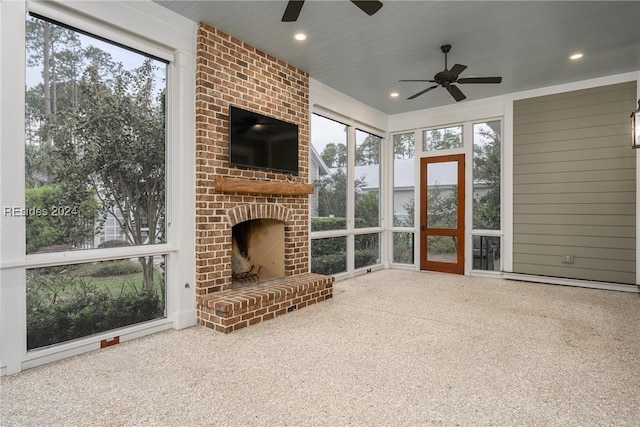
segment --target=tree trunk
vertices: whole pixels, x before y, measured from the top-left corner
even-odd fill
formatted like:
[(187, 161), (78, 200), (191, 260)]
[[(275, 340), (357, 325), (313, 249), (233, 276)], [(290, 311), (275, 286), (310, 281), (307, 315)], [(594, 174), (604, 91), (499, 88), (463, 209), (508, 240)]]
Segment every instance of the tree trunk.
[(50, 74), (50, 62), (51, 40), (50, 27), (49, 23), (45, 21), (43, 24), (43, 77), (44, 103), (44, 113), (46, 119), (51, 115), (51, 97)]
[(143, 278), (143, 286), (146, 291), (152, 291), (154, 287), (154, 270), (153, 257), (151, 256), (149, 257), (140, 257), (139, 260), (142, 268)]

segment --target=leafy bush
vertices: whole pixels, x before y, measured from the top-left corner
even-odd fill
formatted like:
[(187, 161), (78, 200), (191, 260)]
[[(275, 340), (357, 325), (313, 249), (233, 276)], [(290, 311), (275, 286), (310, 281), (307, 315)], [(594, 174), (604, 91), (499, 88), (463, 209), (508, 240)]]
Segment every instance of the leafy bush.
[(355, 269), (360, 268), (368, 266), (377, 264), (378, 260), (378, 253), (377, 249), (362, 249), (360, 250), (355, 250), (354, 256), (355, 258)]
[(27, 348), (32, 349), (63, 342), (138, 323), (164, 317), (164, 303), (156, 292), (136, 289), (125, 291), (125, 283), (117, 295), (113, 295), (106, 289), (102, 289), (82, 278), (73, 278), (64, 274), (56, 275), (36, 275), (29, 278), (27, 289)]
[(311, 257), (319, 256), (329, 254), (342, 252), (346, 252), (346, 237), (331, 237), (329, 238), (313, 239), (311, 242)]
[(116, 260), (112, 261), (106, 261), (100, 262), (91, 267), (87, 272), (88, 275), (95, 277), (104, 277), (121, 275), (134, 274), (142, 272), (142, 268), (139, 263), (126, 260)]
[(346, 218), (342, 217), (322, 217), (318, 218), (311, 218), (311, 231), (322, 231), (331, 230), (346, 229)]
[(67, 244), (59, 244), (61, 245), (57, 245), (45, 246), (40, 248), (34, 253), (47, 253), (58, 252), (69, 251), (74, 250), (74, 249), (73, 245)]
[(315, 273), (329, 275), (346, 271), (346, 237), (330, 237), (332, 238), (313, 239), (311, 242), (311, 270)]
[(98, 248), (110, 248), (117, 247), (128, 246), (132, 245), (127, 241), (123, 240), (109, 240), (99, 244)]
[(393, 233), (393, 263), (414, 264), (414, 238), (413, 233), (405, 232), (398, 233)]
[[(26, 188), (25, 193), (25, 206), (27, 210), (33, 213), (26, 216), (26, 245), (27, 253), (42, 252), (52, 252), (51, 247), (61, 246), (56, 251), (69, 249), (61, 249), (62, 247), (78, 245), (92, 239), (96, 231), (94, 230), (95, 220), (100, 210), (100, 205), (94, 194), (90, 189), (73, 194), (68, 193), (60, 185), (44, 185), (36, 188)], [(49, 246), (47, 250), (42, 249)]]
[(326, 275), (330, 275), (338, 273), (345, 272), (347, 268), (346, 263), (346, 250), (345, 252), (314, 256), (311, 260), (311, 268), (314, 273)]

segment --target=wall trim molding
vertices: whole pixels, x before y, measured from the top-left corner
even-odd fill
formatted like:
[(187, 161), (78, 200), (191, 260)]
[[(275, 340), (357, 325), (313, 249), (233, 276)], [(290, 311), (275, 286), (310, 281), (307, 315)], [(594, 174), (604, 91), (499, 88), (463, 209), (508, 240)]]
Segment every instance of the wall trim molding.
[(540, 276), (516, 273), (503, 272), (503, 278), (507, 280), (513, 280), (546, 284), (570, 286), (604, 290), (608, 290), (635, 293), (640, 293), (640, 285), (635, 285), (593, 281), (545, 276)]

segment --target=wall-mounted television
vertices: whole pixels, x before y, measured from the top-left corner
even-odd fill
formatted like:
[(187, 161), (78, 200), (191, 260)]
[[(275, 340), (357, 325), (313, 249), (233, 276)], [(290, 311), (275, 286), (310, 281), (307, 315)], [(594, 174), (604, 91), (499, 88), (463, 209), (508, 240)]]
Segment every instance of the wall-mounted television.
[(248, 111), (230, 104), (229, 109), (229, 158), (232, 165), (265, 169), (294, 174), (298, 174), (298, 125)]

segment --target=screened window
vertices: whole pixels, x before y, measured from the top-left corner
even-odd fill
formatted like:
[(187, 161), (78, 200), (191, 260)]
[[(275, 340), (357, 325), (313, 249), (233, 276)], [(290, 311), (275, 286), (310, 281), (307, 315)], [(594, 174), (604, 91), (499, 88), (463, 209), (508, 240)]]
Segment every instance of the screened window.
[[(26, 254), (51, 253), (99, 248), (153, 245), (166, 242), (165, 105), (167, 63), (136, 51), (108, 42), (67, 26), (36, 16), (26, 18), (26, 39), (25, 192), (26, 206), (10, 214), (26, 217)], [(29, 350), (63, 342), (121, 327), (165, 317), (165, 255), (146, 255), (141, 251), (132, 256), (89, 263), (69, 263), (61, 257), (59, 265), (27, 269), (27, 341)]]
[(380, 154), (382, 138), (373, 134), (357, 129), (355, 133), (356, 136), (355, 177), (355, 193), (354, 197), (355, 205), (355, 228), (376, 227), (380, 225), (380, 192), (381, 188), (380, 171)]
[(347, 240), (346, 236), (315, 239), (311, 239), (311, 248), (310, 252), (311, 262), (311, 271), (315, 273), (329, 275), (345, 272), (347, 271)]
[(459, 148), (463, 146), (463, 127), (461, 124), (460, 126), (456, 126), (433, 129), (423, 131), (423, 151), (432, 151)]
[(490, 121), (492, 122), (477, 123), (473, 125), (473, 228), (479, 230), (500, 230), (501, 178), (501, 158), (500, 121)]
[(27, 20), (26, 155), (25, 160), (27, 253), (52, 252), (103, 247), (165, 243), (165, 121), (166, 63), (44, 19), (31, 16)]
[(396, 134), (392, 137), (394, 153), (393, 168), (393, 225), (397, 227), (412, 227), (414, 224), (414, 210), (415, 164), (415, 132)]
[(311, 197), (310, 205), (311, 215), (311, 225), (312, 231), (318, 231), (342, 229), (346, 229), (347, 199), (347, 125), (313, 113), (311, 127), (310, 179), (315, 186), (315, 190)]
[(472, 240), (473, 261), (472, 266), (474, 270), (495, 271), (501, 271), (501, 236), (494, 233), (501, 230), (501, 120), (496, 120), (473, 124), (473, 225), (474, 233)]
[(380, 264), (380, 233), (372, 233), (370, 234), (355, 235), (354, 238), (355, 249), (354, 254), (354, 265), (356, 269), (370, 266)]

